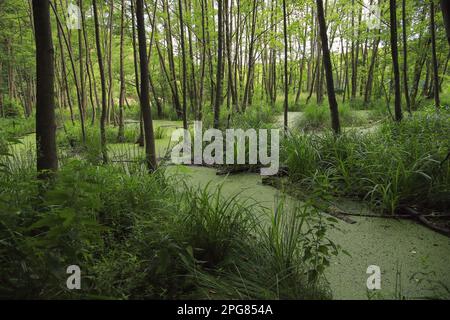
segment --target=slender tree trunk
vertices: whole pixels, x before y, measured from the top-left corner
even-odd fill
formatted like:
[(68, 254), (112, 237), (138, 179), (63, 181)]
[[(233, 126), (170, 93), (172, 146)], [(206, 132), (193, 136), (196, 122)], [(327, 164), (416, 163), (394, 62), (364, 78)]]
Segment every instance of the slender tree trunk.
[(64, 49), (62, 37), (62, 32), (61, 28), (58, 23), (57, 28), (57, 37), (59, 45), (60, 55), (61, 64), (62, 80), (62, 86), (65, 92), (68, 106), (69, 106), (70, 116), (72, 124), (73, 125), (75, 124), (74, 120), (73, 107), (69, 89), (68, 84), (67, 76), (66, 65), (64, 54)]
[(220, 119), (220, 106), (222, 98), (222, 75), (223, 53), (223, 0), (218, 0), (217, 5), (218, 3), (218, 52), (217, 68), (216, 87), (216, 92), (214, 108), (214, 128), (218, 128)]
[(143, 0), (137, 0), (136, 7), (137, 26), (139, 47), (140, 69), (141, 86), (140, 95), (141, 112), (143, 119), (145, 140), (146, 162), (148, 171), (153, 172), (157, 167), (153, 126), (149, 97), (149, 82), (148, 61), (147, 52), (146, 35), (144, 15), (144, 7)]
[(440, 0), (440, 3), (445, 27), (447, 38), (447, 39), (450, 46), (450, 1), (446, 0)]
[[(83, 31), (81, 27), (78, 31), (78, 40), (79, 62), (80, 84), (81, 111), (83, 114), (83, 119), (85, 119), (86, 111), (86, 100), (85, 79), (84, 67), (83, 56)], [(83, 7), (83, 1), (79, 0), (78, 3), (81, 11)]]
[(112, 58), (112, 48), (113, 36), (112, 38), (113, 30), (113, 22), (114, 8), (114, 4), (113, 0), (110, 0), (109, 18), (108, 21), (109, 26), (108, 30), (109, 34), (107, 44), (108, 42), (107, 66), (108, 64), (108, 97), (106, 122), (109, 125), (111, 121), (111, 113), (113, 116), (113, 122), (115, 125), (114, 116), (114, 111), (113, 88), (113, 81)]
[(436, 108), (440, 108), (439, 83), (438, 64), (436, 51), (435, 20), (435, 10), (434, 1), (430, 1), (430, 25), (432, 49), (432, 54), (433, 76), (433, 86), (435, 104)]
[(132, 31), (132, 37), (133, 55), (135, 79), (135, 83), (136, 91), (138, 98), (140, 98), (140, 91), (139, 76), (138, 55), (136, 41), (136, 25), (135, 10), (134, 6), (135, 0), (130, 0), (131, 17)]
[(251, 80), (253, 72), (253, 56), (254, 44), (254, 40), (256, 25), (256, 19), (257, 1), (253, 0), (252, 13), (252, 18), (251, 31), (249, 48), (248, 59), (248, 64), (247, 66), (248, 70), (245, 88), (242, 109), (244, 112), (249, 102)]
[[(98, 105), (97, 91), (96, 84), (92, 70), (92, 65), (90, 53), (90, 49), (88, 43), (88, 39), (87, 35), (85, 18), (84, 11), (82, 7), (80, 7), (81, 13), (81, 22), (82, 26), (84, 43), (86, 52), (86, 66), (87, 74), (89, 85), (89, 94), (92, 110), (91, 125), (94, 125), (95, 121), (96, 113), (96, 109)], [(94, 99), (94, 94), (95, 96), (95, 102)]]
[(182, 87), (182, 96), (183, 102), (182, 109), (183, 125), (184, 129), (188, 129), (187, 116), (187, 71), (186, 56), (185, 45), (184, 26), (183, 15), (182, 0), (178, 0), (179, 13), (180, 29), (180, 42), (181, 46), (182, 64), (183, 71), (182, 82), (183, 80)]
[(106, 86), (104, 69), (102, 52), (100, 38), (99, 22), (98, 17), (97, 0), (93, 0), (93, 6), (94, 24), (98, 62), (101, 81), (102, 101), (101, 115), (100, 122), (100, 135), (101, 149), (103, 162), (105, 165), (108, 161), (107, 149), (106, 144), (106, 127), (107, 105)]
[(326, 75), (327, 91), (328, 97), (331, 116), (332, 128), (336, 135), (340, 133), (340, 124), (339, 117), (338, 106), (335, 95), (333, 79), (333, 75), (332, 66), (328, 44), (327, 30), (325, 18), (324, 14), (323, 1), (321, 0), (316, 0), (317, 8), (317, 12), (319, 27), (321, 43), (323, 54), (323, 62), (325, 70)]
[(407, 110), (408, 110), (409, 114), (411, 114), (411, 105), (408, 84), (408, 63), (407, 56), (408, 58), (407, 51), (407, 43), (406, 22), (406, 0), (402, 0), (402, 25), (403, 47), (403, 76), (404, 92)]
[(172, 86), (173, 88), (172, 95), (174, 105), (178, 118), (183, 118), (183, 114), (182, 107), (180, 103), (175, 67), (173, 53), (172, 33), (171, 28), (170, 13), (167, 0), (163, 1), (163, 7), (166, 12), (166, 18), (167, 20), (164, 25), (164, 29), (166, 30), (166, 39), (168, 50), (168, 55), (169, 67), (171, 78)]
[(287, 21), (286, 4), (286, 0), (283, 0), (283, 20), (284, 42), (284, 128), (287, 133), (288, 127), (288, 99), (289, 95), (288, 88), (288, 52)]
[(400, 82), (400, 76), (398, 58), (397, 28), (396, 5), (396, 0), (390, 0), (390, 32), (391, 38), (390, 36), (391, 46), (391, 52), (393, 64), (394, 81), (395, 103), (395, 120), (399, 123), (402, 119), (401, 99)]
[[(189, 57), (190, 73), (191, 71), (190, 78), (190, 84), (191, 82), (190, 89), (191, 87), (190, 94), (190, 99), (191, 107), (194, 117), (198, 114), (198, 98), (197, 85), (195, 65), (192, 34), (193, 33), (190, 27), (187, 28), (188, 36)], [(184, 0), (186, 11), (189, 17), (189, 21), (193, 21), (192, 6), (192, 1)]]
[(86, 141), (86, 137), (84, 119), (84, 114), (82, 104), (81, 94), (79, 85), (79, 81), (77, 75), (77, 71), (75, 65), (74, 58), (72, 52), (72, 48), (70, 40), (70, 33), (68, 39), (66, 36), (62, 28), (62, 24), (59, 18), (59, 16), (55, 6), (52, 6), (52, 4), (50, 1), (50, 5), (51, 5), (56, 18), (56, 21), (60, 28), (62, 36), (66, 45), (68, 52), (75, 85), (77, 95), (78, 107), (80, 116), (80, 120), (82, 135), (82, 140), (84, 144)]
[(205, 28), (206, 30), (205, 21), (205, 11), (204, 13), (205, 0), (200, 0), (201, 2), (201, 22), (202, 38), (201, 36), (202, 41), (201, 68), (199, 96), (199, 101), (198, 114), (197, 118), (200, 122), (201, 121), (203, 116), (203, 109), (204, 87), (204, 82), (206, 63), (206, 37)]
[(119, 143), (124, 141), (124, 117), (123, 113), (124, 105), (125, 87), (124, 64), (123, 62), (124, 56), (123, 48), (124, 44), (124, 27), (125, 5), (125, 0), (121, 0), (121, 13), (120, 36), (120, 51), (119, 56), (120, 54), (119, 63), (120, 83), (119, 106), (119, 126), (118, 135), (117, 139)]
[(378, 30), (378, 35), (374, 42), (372, 50), (372, 55), (370, 64), (368, 74), (365, 91), (364, 96), (364, 104), (368, 104), (370, 100), (373, 85), (374, 73), (377, 56), (379, 43), (380, 41), (380, 30)]
[(58, 13), (55, 6), (54, 7), (50, 1), (50, 5), (51, 5), (56, 18), (56, 21), (60, 28), (62, 37), (66, 45), (69, 56), (72, 71), (74, 79), (74, 84), (76, 89), (78, 106), (82, 135), (82, 140), (84, 144), (86, 141), (86, 137), (84, 119), (84, 115), (81, 96), (80, 83), (78, 78), (77, 71), (74, 60), (75, 60), (73, 55), (70, 35), (69, 31), (67, 38), (62, 26), (62, 22), (60, 21)]
[(36, 49), (36, 74), (37, 78), (36, 85), (36, 92), (37, 96), (36, 103), (36, 137), (37, 159), (37, 168), (39, 179), (46, 179), (50, 177), (49, 172), (56, 172), (58, 167), (58, 162), (56, 146), (56, 125), (54, 107), (54, 50), (52, 40), (49, 0), (32, 0), (34, 22)]
[(233, 73), (232, 50), (232, 27), (233, 23), (232, 18), (232, 14), (233, 0), (230, 1), (230, 8), (228, 5), (228, 0), (226, 0), (226, 5), (225, 3), (226, 10), (225, 14), (226, 18), (225, 24), (226, 28), (227, 63), (228, 65), (228, 95), (231, 96), (232, 105), (234, 110), (238, 110), (237, 99), (237, 92), (233, 80)]
[[(141, 95), (140, 92), (139, 71), (138, 60), (138, 53), (136, 41), (137, 36), (136, 35), (136, 17), (135, 4), (135, 0), (130, 0), (131, 17), (132, 25), (132, 36), (133, 56), (135, 79), (135, 84), (136, 90), (139, 100)], [(140, 114), (139, 119), (139, 130), (140, 134), (136, 142), (140, 147), (144, 147), (144, 134), (143, 125), (142, 114)]]
[[(148, 58), (148, 64), (150, 64), (151, 60), (152, 51), (154, 40), (156, 20), (156, 13), (158, 4), (157, 0), (154, 1), (153, 13), (150, 13), (147, 6), (146, 7), (147, 13), (150, 18), (151, 16), (151, 29), (149, 49)], [(161, 102), (158, 97), (156, 91), (153, 81), (151, 72), (149, 72), (149, 85), (151, 93), (152, 93), (153, 99), (157, 109), (157, 115), (160, 120), (163, 116), (163, 108)]]
[(300, 66), (300, 74), (298, 83), (298, 87), (296, 96), (295, 100), (295, 104), (298, 104), (299, 100), (302, 90), (302, 85), (304, 69), (304, 65), (306, 58), (306, 49), (307, 29), (307, 25), (305, 22), (302, 49), (302, 56)]

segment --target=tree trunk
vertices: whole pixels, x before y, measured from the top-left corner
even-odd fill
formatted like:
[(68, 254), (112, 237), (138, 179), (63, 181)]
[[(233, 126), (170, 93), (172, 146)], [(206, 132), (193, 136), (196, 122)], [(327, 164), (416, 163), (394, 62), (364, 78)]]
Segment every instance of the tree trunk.
[(106, 131), (105, 124), (106, 126), (107, 106), (107, 101), (106, 90), (105, 75), (104, 70), (103, 59), (101, 47), (99, 26), (97, 4), (97, 0), (93, 0), (93, 5), (94, 25), (96, 42), (97, 54), (100, 76), (101, 80), (102, 102), (101, 114), (100, 123), (100, 135), (101, 149), (103, 162), (105, 165), (108, 161), (107, 149), (106, 144)]
[(284, 128), (287, 133), (288, 127), (288, 99), (289, 95), (288, 88), (288, 50), (287, 27), (287, 21), (286, 4), (286, 0), (283, 0), (283, 14), (284, 48)]
[(166, 17), (167, 21), (165, 21), (164, 26), (164, 30), (166, 30), (166, 39), (168, 52), (169, 68), (171, 76), (171, 80), (173, 89), (172, 93), (172, 97), (174, 105), (178, 118), (183, 118), (183, 113), (179, 98), (177, 80), (174, 61), (173, 52), (172, 33), (171, 29), (170, 12), (168, 6), (168, 1), (166, 0), (163, 3), (163, 8), (166, 12)]
[(139, 47), (140, 69), (140, 74), (141, 86), (140, 95), (141, 113), (143, 118), (145, 142), (146, 160), (147, 168), (149, 172), (153, 172), (157, 167), (153, 126), (149, 97), (149, 80), (148, 63), (147, 52), (146, 35), (144, 15), (144, 7), (143, 0), (137, 0), (136, 7), (137, 26)]
[(108, 60), (108, 97), (106, 122), (109, 125), (111, 121), (111, 113), (113, 116), (113, 122), (115, 125), (114, 116), (114, 111), (113, 88), (113, 81), (112, 58), (112, 48), (113, 36), (112, 38), (113, 30), (113, 25), (114, 5), (113, 0), (110, 0), (109, 18), (108, 21), (109, 25), (108, 54), (107, 53)]
[(77, 72), (72, 51), (72, 47), (70, 39), (70, 32), (67, 38), (62, 28), (62, 22), (60, 21), (58, 13), (55, 6), (51, 6), (55, 15), (57, 24), (59, 25), (61, 32), (63, 38), (67, 48), (72, 71), (74, 79), (74, 84), (76, 89), (78, 105), (82, 135), (82, 140), (84, 144), (86, 142), (86, 138), (84, 120), (84, 114), (82, 104), (81, 94)]
[(204, 87), (204, 82), (206, 62), (206, 37), (205, 28), (206, 30), (205, 23), (205, 10), (204, 8), (205, 4), (205, 0), (200, 0), (201, 2), (201, 23), (202, 37), (201, 35), (202, 43), (201, 66), (200, 84), (199, 93), (199, 103), (197, 119), (201, 121), (203, 117), (203, 109)]
[(435, 11), (434, 2), (430, 0), (430, 25), (432, 49), (432, 54), (433, 76), (433, 87), (434, 93), (435, 107), (438, 108), (440, 107), (439, 86), (439, 81), (438, 66), (436, 50), (435, 21)]
[(400, 76), (398, 58), (397, 28), (396, 5), (396, 0), (390, 0), (390, 30), (391, 38), (390, 36), (391, 46), (391, 50), (393, 65), (394, 80), (395, 102), (395, 120), (399, 123), (402, 119), (401, 101), (400, 80)]
[(49, 172), (57, 172), (58, 164), (56, 145), (56, 125), (54, 107), (54, 51), (52, 39), (49, 0), (32, 0), (34, 22), (36, 49), (36, 74), (37, 78), (36, 85), (36, 137), (37, 159), (37, 168), (39, 179), (46, 179), (50, 177)]
[(58, 23), (57, 26), (57, 37), (59, 45), (60, 55), (61, 64), (62, 80), (62, 88), (65, 92), (66, 97), (69, 108), (72, 125), (75, 125), (74, 119), (73, 108), (72, 102), (68, 85), (66, 66), (66, 64), (64, 54), (64, 49), (62, 37), (62, 32), (61, 27)]
[(370, 64), (368, 74), (364, 96), (364, 103), (366, 106), (369, 102), (371, 98), (371, 94), (373, 85), (374, 73), (377, 56), (378, 48), (380, 40), (380, 30), (378, 30), (378, 35), (374, 42), (372, 50), (372, 55)]
[(220, 106), (222, 98), (222, 75), (223, 53), (223, 0), (218, 0), (217, 5), (218, 3), (218, 54), (217, 67), (216, 88), (216, 92), (214, 108), (214, 128), (218, 128), (220, 119), (219, 120), (220, 114)]
[[(80, 83), (80, 90), (81, 110), (83, 119), (85, 119), (86, 109), (86, 100), (85, 79), (84, 67), (83, 56), (83, 31), (81, 27), (78, 31), (78, 41), (79, 61)], [(78, 0), (78, 4), (80, 8), (81, 11), (83, 6), (83, 2), (82, 0)]]
[(253, 60), (254, 40), (256, 24), (256, 19), (257, 1), (253, 0), (252, 13), (252, 18), (251, 31), (249, 48), (248, 59), (248, 64), (247, 66), (248, 70), (243, 100), (242, 111), (246, 111), (245, 110), (249, 102), (250, 91), (250, 87), (253, 70)]
[(403, 47), (403, 76), (404, 92), (407, 110), (408, 110), (409, 114), (411, 114), (411, 105), (408, 84), (408, 65), (407, 56), (408, 58), (407, 51), (407, 43), (406, 22), (406, 0), (402, 0), (402, 25)]
[(124, 43), (124, 27), (125, 5), (125, 0), (121, 0), (121, 13), (120, 36), (120, 51), (119, 56), (120, 54), (119, 63), (120, 82), (119, 105), (119, 126), (118, 135), (117, 139), (119, 143), (124, 141), (124, 121), (123, 112), (124, 106), (125, 86), (124, 65), (123, 61), (124, 57), (123, 47)]
[(182, 97), (183, 101), (182, 110), (183, 128), (187, 130), (188, 129), (187, 116), (187, 67), (186, 60), (185, 43), (184, 28), (183, 15), (182, 0), (178, 0), (179, 13), (180, 29), (180, 42), (181, 46), (182, 64), (183, 71), (182, 82), (183, 80), (182, 87)]
[(449, 44), (450, 46), (450, 1), (446, 0), (440, 0), (440, 2), (443, 18), (446, 32), (447, 38)]
[(331, 64), (330, 52), (328, 46), (327, 28), (324, 14), (323, 1), (321, 0), (316, 0), (317, 6), (317, 12), (321, 44), (323, 55), (323, 62), (326, 74), (327, 92), (328, 97), (331, 116), (332, 128), (336, 135), (340, 133), (340, 123), (339, 119), (338, 106), (335, 95), (333, 79), (332, 62)]

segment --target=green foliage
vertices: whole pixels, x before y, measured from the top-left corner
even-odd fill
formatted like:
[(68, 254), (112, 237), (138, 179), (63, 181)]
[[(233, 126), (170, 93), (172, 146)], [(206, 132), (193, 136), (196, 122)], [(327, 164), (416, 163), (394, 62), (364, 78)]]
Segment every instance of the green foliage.
[(160, 127), (156, 127), (154, 131), (154, 135), (155, 139), (159, 140), (160, 139), (164, 139), (166, 135), (166, 129), (162, 127), (158, 126)]
[(249, 204), (241, 203), (237, 201), (238, 194), (225, 199), (221, 197), (220, 186), (216, 192), (210, 194), (209, 183), (206, 187), (197, 191), (186, 186), (189, 191), (183, 194), (184, 198), (180, 199), (180, 212), (178, 226), (182, 226), (182, 230), (178, 231), (186, 238), (182, 240), (187, 243), (193, 248), (195, 248), (194, 257), (198, 260), (204, 262), (208, 267), (213, 267), (222, 262), (230, 253), (234, 245), (246, 239), (249, 236), (248, 231), (252, 229), (254, 217), (256, 210), (251, 211)]
[[(330, 127), (331, 120), (330, 116), (330, 112), (329, 108), (325, 105), (307, 105), (303, 111), (303, 114), (296, 125), (297, 128), (301, 130), (313, 130), (322, 129)], [(364, 121), (361, 116), (355, 111), (351, 109), (349, 105), (344, 104), (339, 106), (339, 111), (340, 121), (342, 126), (356, 126), (361, 125)]]
[[(63, 130), (58, 131), (57, 142), (58, 147), (66, 150), (74, 154), (84, 155), (89, 162), (96, 164), (102, 163), (100, 136), (100, 128), (87, 125), (85, 129), (86, 139), (83, 144), (81, 127), (79, 124), (73, 125), (69, 123), (64, 126)], [(139, 136), (139, 126), (125, 126), (124, 131), (124, 143), (135, 143)], [(106, 128), (106, 138), (108, 143), (115, 143), (117, 139), (118, 127), (108, 126)]]
[[(250, 238), (249, 242), (241, 241), (233, 251), (234, 259), (230, 262), (223, 264), (210, 275), (200, 268), (193, 266), (195, 278), (199, 282), (202, 294), (214, 299), (229, 299), (235, 297), (242, 299), (326, 299), (331, 297), (323, 272), (328, 264), (331, 255), (337, 254), (338, 247), (326, 238), (326, 231), (330, 224), (324, 222), (317, 211), (313, 210), (307, 205), (299, 207), (287, 207), (280, 203), (276, 208), (269, 225), (259, 225), (251, 233), (256, 235)], [(329, 250), (330, 246), (337, 250)]]
[[(33, 170), (21, 170), (17, 172), (1, 172), (0, 199), (0, 296), (12, 298), (89, 298), (152, 299), (194, 297), (208, 298), (218, 282), (227, 287), (226, 291), (217, 291), (217, 295), (238, 298), (244, 295), (250, 298), (266, 297), (281, 298), (329, 297), (325, 286), (319, 290), (315, 281), (304, 276), (306, 270), (311, 271), (310, 258), (295, 254), (296, 260), (289, 265), (282, 266), (287, 257), (268, 253), (297, 251), (310, 245), (320, 248), (322, 239), (307, 236), (324, 232), (323, 228), (307, 227), (301, 237), (291, 232), (292, 241), (285, 241), (272, 235), (283, 236), (278, 222), (268, 229), (255, 228), (254, 203), (239, 202), (236, 196), (225, 200), (220, 195), (220, 190), (186, 188), (175, 184), (180, 177), (171, 178), (161, 170), (150, 175), (143, 170), (130, 173), (117, 166), (97, 166), (79, 160), (65, 162), (55, 179), (45, 184), (36, 180)], [(70, 291), (66, 287), (66, 267), (74, 264), (80, 266), (82, 272), (83, 290)], [(318, 275), (323, 275), (323, 268), (315, 265)], [(295, 265), (295, 276), (289, 269)]]
[(0, 118), (0, 137), (9, 138), (7, 137), (15, 138), (19, 138), (31, 133), (35, 132), (35, 119), (31, 117), (29, 118)]
[(23, 116), (23, 109), (19, 101), (11, 99), (5, 99), (3, 102), (2, 108), (4, 117), (9, 118), (18, 118)]
[(450, 149), (448, 133), (450, 129), (449, 113), (444, 111), (436, 115), (434, 111), (407, 118), (401, 123), (385, 123), (377, 132), (360, 134), (352, 131), (336, 137), (329, 132), (319, 136), (295, 134), (284, 141), (282, 149), (282, 160), (289, 168), (291, 180), (311, 184), (325, 184), (324, 187), (331, 187), (332, 192), (343, 195), (354, 196), (368, 199), (373, 205), (389, 212), (393, 212), (401, 205), (417, 205), (444, 210), (449, 208), (448, 194), (450, 189), (450, 164), (445, 159)]
[(251, 128), (255, 129), (264, 128), (270, 128), (274, 120), (274, 114), (275, 110), (271, 107), (267, 105), (255, 105), (250, 107), (243, 113), (235, 114), (232, 118), (230, 127), (246, 129)]

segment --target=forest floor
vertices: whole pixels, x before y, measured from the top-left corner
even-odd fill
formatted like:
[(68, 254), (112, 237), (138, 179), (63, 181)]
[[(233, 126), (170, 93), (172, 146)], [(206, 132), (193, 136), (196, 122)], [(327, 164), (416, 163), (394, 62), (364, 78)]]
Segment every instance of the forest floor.
[[(353, 225), (339, 219), (335, 229), (329, 231), (330, 239), (347, 251), (351, 256), (342, 254), (333, 259), (331, 266), (325, 271), (335, 299), (368, 299), (366, 283), (368, 276), (366, 272), (368, 265), (378, 265), (381, 270), (381, 290), (377, 293), (384, 298), (419, 298), (433, 295), (432, 288), (450, 287), (450, 276), (447, 269), (450, 264), (450, 239), (409, 220), (403, 220), (352, 216)], [(261, 176), (256, 173), (241, 173), (233, 175), (218, 176), (215, 169), (203, 167), (169, 166), (166, 172), (170, 175), (180, 175), (193, 186), (209, 187), (213, 190), (221, 185), (222, 196), (227, 197), (239, 193), (238, 198), (244, 200), (252, 199), (257, 203), (267, 208), (267, 222), (277, 201), (282, 195), (278, 189), (263, 184)], [(108, 145), (113, 161), (126, 162), (143, 153), (143, 149), (131, 143)], [(170, 132), (182, 125), (179, 121), (155, 120), (155, 128), (164, 127), (166, 132), (164, 137), (156, 140), (157, 156), (161, 158), (165, 155), (170, 143)], [(339, 198), (336, 205), (344, 211), (367, 214), (372, 212), (364, 203)], [(14, 146), (12, 154), (20, 154), (20, 149), (34, 150), (31, 145), (34, 144), (34, 134), (22, 138), (23, 144)], [(302, 112), (289, 112), (290, 126), (302, 117)], [(353, 128), (363, 132), (376, 130), (376, 123), (373, 127)], [(288, 205), (294, 205), (298, 201), (288, 196)], [(282, 116), (275, 121), (282, 126), (283, 120)], [(131, 122), (126, 125), (137, 125)]]

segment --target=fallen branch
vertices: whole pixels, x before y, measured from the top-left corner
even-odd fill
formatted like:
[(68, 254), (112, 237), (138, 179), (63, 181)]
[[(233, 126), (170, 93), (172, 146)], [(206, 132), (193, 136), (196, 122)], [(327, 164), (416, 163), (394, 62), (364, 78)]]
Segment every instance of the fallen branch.
[(435, 231), (439, 233), (450, 237), (450, 230), (446, 228), (440, 226), (428, 220), (422, 215), (412, 208), (408, 207), (403, 207), (402, 209), (408, 213), (418, 221), (422, 224)]

